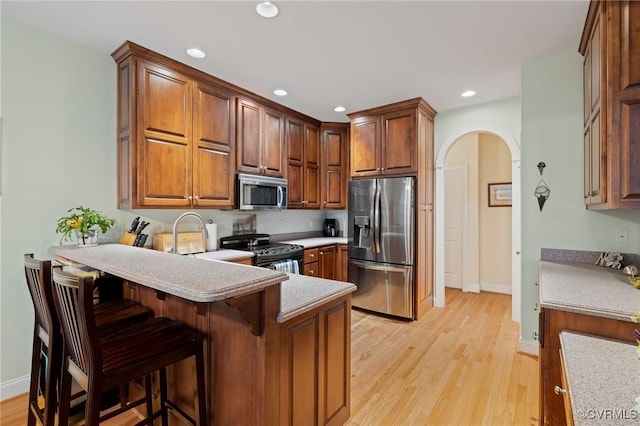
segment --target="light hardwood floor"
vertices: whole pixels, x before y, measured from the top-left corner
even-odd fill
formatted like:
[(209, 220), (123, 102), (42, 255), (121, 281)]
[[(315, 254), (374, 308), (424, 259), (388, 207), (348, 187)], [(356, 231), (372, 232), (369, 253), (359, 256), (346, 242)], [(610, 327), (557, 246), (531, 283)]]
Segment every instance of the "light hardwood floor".
[[(384, 318), (354, 310), (352, 317), (352, 348), (351, 415), (348, 426), (489, 425), (538, 425), (538, 359), (517, 352), (518, 324), (510, 321), (511, 301), (510, 296), (489, 293), (473, 294), (447, 289), (446, 296), (447, 308), (430, 310), (420, 321), (408, 322)], [(0, 403), (0, 424), (4, 426), (21, 426), (26, 424), (26, 394)], [(135, 422), (131, 414), (126, 414), (104, 425), (125, 426)]]

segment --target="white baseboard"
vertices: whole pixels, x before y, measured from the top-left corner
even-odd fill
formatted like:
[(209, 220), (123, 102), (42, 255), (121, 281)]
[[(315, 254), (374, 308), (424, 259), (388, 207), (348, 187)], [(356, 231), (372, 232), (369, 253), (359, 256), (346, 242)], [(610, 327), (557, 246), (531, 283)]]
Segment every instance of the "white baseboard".
[(481, 283), (480, 286), (480, 290), (494, 293), (507, 294), (511, 295), (512, 293), (512, 287), (510, 286), (506, 286), (497, 284), (487, 283)]
[(26, 375), (21, 377), (4, 382), (0, 384), (0, 401), (3, 401), (25, 393), (29, 392), (30, 376)]
[(480, 292), (480, 285), (478, 284), (466, 284), (468, 285), (463, 285), (463, 291), (467, 292), (478, 293)]
[(518, 345), (518, 351), (529, 354), (535, 356), (539, 356), (539, 345), (538, 341), (532, 340), (525, 340), (521, 338)]

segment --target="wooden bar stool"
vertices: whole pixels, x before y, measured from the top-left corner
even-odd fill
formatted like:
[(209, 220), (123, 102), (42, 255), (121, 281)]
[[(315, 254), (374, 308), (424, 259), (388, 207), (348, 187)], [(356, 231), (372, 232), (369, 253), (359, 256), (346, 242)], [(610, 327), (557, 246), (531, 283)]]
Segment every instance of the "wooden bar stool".
[[(68, 420), (69, 395), (72, 376), (87, 392), (85, 412), (85, 426), (92, 426), (146, 402), (147, 418), (136, 424), (152, 424), (154, 419), (161, 417), (163, 426), (168, 424), (168, 408), (172, 409), (176, 414), (187, 417), (183, 411), (168, 399), (166, 367), (195, 355), (197, 391), (197, 424), (207, 426), (207, 418), (204, 374), (203, 337), (198, 331), (179, 322), (166, 318), (155, 318), (130, 326), (118, 333), (112, 333), (105, 339), (100, 339), (96, 331), (96, 321), (92, 295), (92, 279), (88, 277), (77, 277), (62, 272), (59, 267), (54, 267), (52, 274), (55, 306), (62, 326), (67, 355), (63, 362), (61, 386), (60, 422)], [(145, 396), (100, 417), (100, 397), (104, 391), (126, 384), (139, 378), (145, 378)], [(159, 397), (160, 409), (154, 412), (152, 406), (151, 373), (159, 372), (160, 393)], [(186, 418), (193, 424), (195, 419)]]
[[(34, 259), (32, 254), (24, 254), (25, 276), (35, 311), (34, 334), (32, 352), (28, 418), (28, 425), (32, 426), (36, 424), (37, 417), (44, 426), (54, 425), (54, 419), (57, 411), (59, 383), (64, 349), (63, 340), (60, 323), (55, 311), (51, 275), (51, 262)], [(148, 309), (132, 301), (114, 300), (96, 306), (96, 313), (98, 332), (103, 335), (152, 317), (153, 313)], [(43, 398), (44, 406), (41, 410), (38, 397)], [(42, 361), (42, 352), (46, 354), (46, 366)], [(44, 379), (39, 380), (40, 374), (44, 374)]]

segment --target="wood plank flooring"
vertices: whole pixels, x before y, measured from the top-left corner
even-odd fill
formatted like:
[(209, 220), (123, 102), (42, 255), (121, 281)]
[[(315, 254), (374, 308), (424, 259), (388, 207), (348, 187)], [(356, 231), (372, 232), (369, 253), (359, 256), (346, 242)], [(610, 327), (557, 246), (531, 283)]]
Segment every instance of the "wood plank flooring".
[[(518, 324), (511, 321), (511, 296), (488, 293), (472, 294), (447, 288), (446, 295), (447, 309), (431, 309), (420, 321), (408, 322), (390, 319), (353, 310), (352, 319), (352, 347), (351, 416), (347, 426), (487, 425), (538, 425), (538, 359), (517, 352)], [(0, 424), (4, 426), (21, 426), (26, 424), (27, 394), (0, 403)], [(125, 414), (104, 424), (115, 426), (128, 426), (138, 420), (131, 414)]]

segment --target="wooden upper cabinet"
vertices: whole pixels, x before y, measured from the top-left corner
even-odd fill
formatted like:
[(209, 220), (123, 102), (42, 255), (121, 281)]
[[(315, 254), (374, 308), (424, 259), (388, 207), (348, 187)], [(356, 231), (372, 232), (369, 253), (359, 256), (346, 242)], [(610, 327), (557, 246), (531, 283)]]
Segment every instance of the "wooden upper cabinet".
[(285, 121), (287, 153), (288, 208), (293, 209), (308, 208), (317, 209), (321, 208), (320, 195), (320, 130), (316, 125), (288, 116)]
[(640, 209), (640, 147), (640, 3), (632, 1), (606, 2), (601, 1), (591, 1), (579, 50), (585, 57), (583, 69), (584, 92), (584, 134), (585, 180), (584, 200), (588, 209)]
[(235, 97), (232, 93), (206, 81), (207, 77), (195, 78), (191, 68), (129, 42), (125, 43), (111, 55), (118, 64), (117, 96), (118, 100), (118, 207), (123, 208), (179, 208), (200, 207), (231, 208), (234, 204), (235, 144)]
[(416, 115), (416, 108), (412, 108), (404, 110), (396, 111), (383, 115), (382, 119), (383, 127), (381, 166), (381, 174), (412, 174), (416, 173), (416, 132), (417, 128)]
[(139, 90), (136, 102), (141, 116), (137, 148), (137, 198), (134, 203), (141, 206), (190, 206), (192, 167), (191, 153), (192, 149), (192, 83), (188, 78), (170, 70), (144, 61), (138, 61), (138, 82)]
[(237, 170), (249, 173), (266, 175), (274, 177), (284, 177), (284, 113), (268, 108), (249, 100), (239, 98), (237, 104)]
[(348, 141), (348, 131), (349, 127), (348, 123), (323, 123), (322, 127), (321, 150), (321, 189), (322, 207), (326, 209), (344, 209), (348, 206), (346, 200), (347, 196), (348, 167), (347, 163)]
[(350, 129), (351, 137), (350, 149), (351, 159), (350, 163), (351, 167), (351, 176), (374, 176), (379, 174), (380, 170), (380, 142), (381, 138), (380, 133), (380, 118), (376, 116), (364, 116), (355, 118), (352, 120)]
[(233, 94), (213, 86), (202, 83), (196, 83), (194, 101), (194, 125), (193, 130), (194, 136), (193, 163), (193, 204), (202, 207), (227, 208), (233, 207), (235, 184), (235, 110), (234, 106), (235, 100)]
[(377, 108), (349, 114), (351, 122), (351, 140), (350, 145), (351, 153), (351, 174), (352, 178), (376, 176), (407, 176), (416, 175), (418, 170), (419, 130), (418, 111), (421, 105), (435, 113), (421, 98), (417, 98)]

